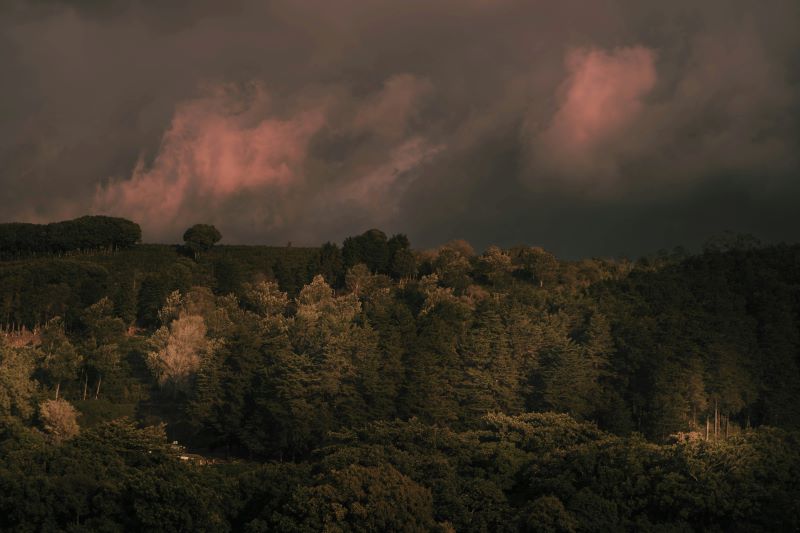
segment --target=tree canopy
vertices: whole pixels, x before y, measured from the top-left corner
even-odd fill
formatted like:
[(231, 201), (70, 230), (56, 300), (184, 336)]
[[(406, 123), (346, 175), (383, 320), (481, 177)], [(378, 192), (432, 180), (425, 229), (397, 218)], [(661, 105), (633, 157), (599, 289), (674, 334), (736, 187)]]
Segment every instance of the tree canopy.
[(0, 224), (0, 259), (16, 258), (37, 255), (63, 254), (73, 252), (107, 250), (116, 250), (129, 248), (141, 241), (141, 230), (138, 224), (122, 218), (103, 216), (84, 216), (77, 219), (47, 224), (13, 223)]
[(17, 257), (0, 265), (0, 530), (407, 531), (498, 531), (671, 530), (774, 531), (799, 528), (800, 360), (800, 246), (712, 246), (699, 255), (668, 253), (640, 259), (563, 261), (539, 247), (488, 248), (477, 254), (467, 242), (454, 241), (430, 250), (414, 250), (408, 238), (372, 230), (319, 248), (231, 246), (209, 244), (192, 260), (179, 246), (140, 245), (110, 253)]
[(214, 244), (221, 240), (222, 236), (220, 232), (213, 225), (201, 224), (195, 224), (186, 230), (183, 235), (183, 239), (187, 248), (196, 256), (202, 252), (210, 250)]

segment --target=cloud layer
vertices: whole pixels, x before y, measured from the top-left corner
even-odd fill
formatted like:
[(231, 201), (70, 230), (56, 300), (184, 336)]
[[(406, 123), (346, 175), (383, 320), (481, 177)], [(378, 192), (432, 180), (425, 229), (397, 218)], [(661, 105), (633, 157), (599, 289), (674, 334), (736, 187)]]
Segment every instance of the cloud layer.
[(226, 242), (317, 243), (376, 227), (407, 232), (420, 247), (463, 236), (479, 246), (528, 242), (568, 255), (639, 253), (674, 244), (695, 245), (710, 234), (726, 229), (756, 232), (768, 240), (800, 240), (799, 181), (800, 13), (794, 1), (778, 0), (768, 6), (741, 0), (661, 3), (624, 0), (526, 2), (522, 0), (366, 1), (278, 0), (219, 3), (124, 0), (99, 4), (71, 1), (26, 2), (10, 0), (0, 5), (0, 68), (6, 74), (0, 90), (0, 211), (4, 220), (53, 220), (92, 212), (122, 215), (141, 222), (148, 240), (174, 242), (192, 222), (210, 222), (220, 226)]
[(657, 79), (654, 51), (638, 46), (607, 51), (595, 49), (579, 49), (568, 52), (566, 58), (567, 77), (559, 91), (559, 106), (545, 129), (535, 135), (531, 141), (531, 147), (536, 155), (534, 165), (538, 164), (561, 177), (598, 181), (612, 178), (618, 173), (615, 157), (631, 145), (624, 134), (640, 116), (644, 108), (643, 99), (655, 86)]
[(269, 99), (262, 86), (256, 85), (245, 90), (235, 87), (224, 86), (208, 88), (210, 94), (179, 104), (151, 164), (140, 158), (130, 176), (99, 184), (92, 207), (92, 211), (125, 216), (140, 222), (149, 235), (169, 235), (177, 227), (183, 227), (199, 216), (212, 216), (226, 207), (235, 208), (230, 203), (238, 197), (257, 193), (285, 197), (287, 191), (302, 185), (310, 137), (321, 128), (324, 118), (321, 110), (310, 109), (286, 119), (271, 117)]

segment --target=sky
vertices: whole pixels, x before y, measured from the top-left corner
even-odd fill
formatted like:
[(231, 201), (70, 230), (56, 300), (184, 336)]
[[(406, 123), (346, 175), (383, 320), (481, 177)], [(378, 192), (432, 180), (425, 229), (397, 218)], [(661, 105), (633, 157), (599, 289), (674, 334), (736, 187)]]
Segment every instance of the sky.
[(723, 231), (751, 233), (766, 242), (800, 242), (800, 4), (795, 0), (746, 1), (734, 0), (403, 0), (173, 0), (0, 0), (0, 221), (50, 222), (88, 214), (123, 216), (141, 224), (146, 242), (178, 242), (185, 228), (197, 222), (217, 225), (225, 243), (317, 245), (375, 228), (408, 234), (414, 247), (425, 248), (463, 237), (475, 246), (528, 244), (544, 247), (562, 257), (635, 256), (678, 245), (692, 249)]

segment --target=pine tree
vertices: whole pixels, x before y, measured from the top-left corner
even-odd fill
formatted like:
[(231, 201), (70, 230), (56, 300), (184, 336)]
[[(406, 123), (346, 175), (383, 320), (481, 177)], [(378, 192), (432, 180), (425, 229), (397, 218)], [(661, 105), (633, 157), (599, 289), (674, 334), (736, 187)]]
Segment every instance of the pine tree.
[(473, 424), (489, 411), (501, 411), (512, 414), (521, 411), (523, 402), (520, 387), (520, 371), (517, 360), (513, 357), (511, 341), (501, 317), (500, 303), (490, 299), (482, 302), (475, 311), (475, 318), (471, 327), (466, 333), (459, 349), (461, 357), (460, 366), (463, 370), (463, 376), (457, 385), (461, 411), (467, 424)]

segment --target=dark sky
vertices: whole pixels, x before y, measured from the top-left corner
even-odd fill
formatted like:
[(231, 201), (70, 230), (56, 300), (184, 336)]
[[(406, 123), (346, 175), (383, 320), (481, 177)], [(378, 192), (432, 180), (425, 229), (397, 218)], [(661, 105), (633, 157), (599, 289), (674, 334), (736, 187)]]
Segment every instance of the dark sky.
[(565, 257), (646, 253), (680, 244), (693, 247), (724, 230), (754, 233), (766, 242), (800, 240), (800, 4), (797, 0), (744, 1), (554, 0), (250, 0), (215, 2), (204, 0), (0, 1), (0, 220), (46, 222), (92, 213), (124, 216), (141, 223), (146, 241), (177, 242), (185, 227), (197, 222), (215, 223), (228, 243), (315, 244), (374, 228), (407, 233), (417, 248), (464, 237), (475, 245), (539, 244)]

